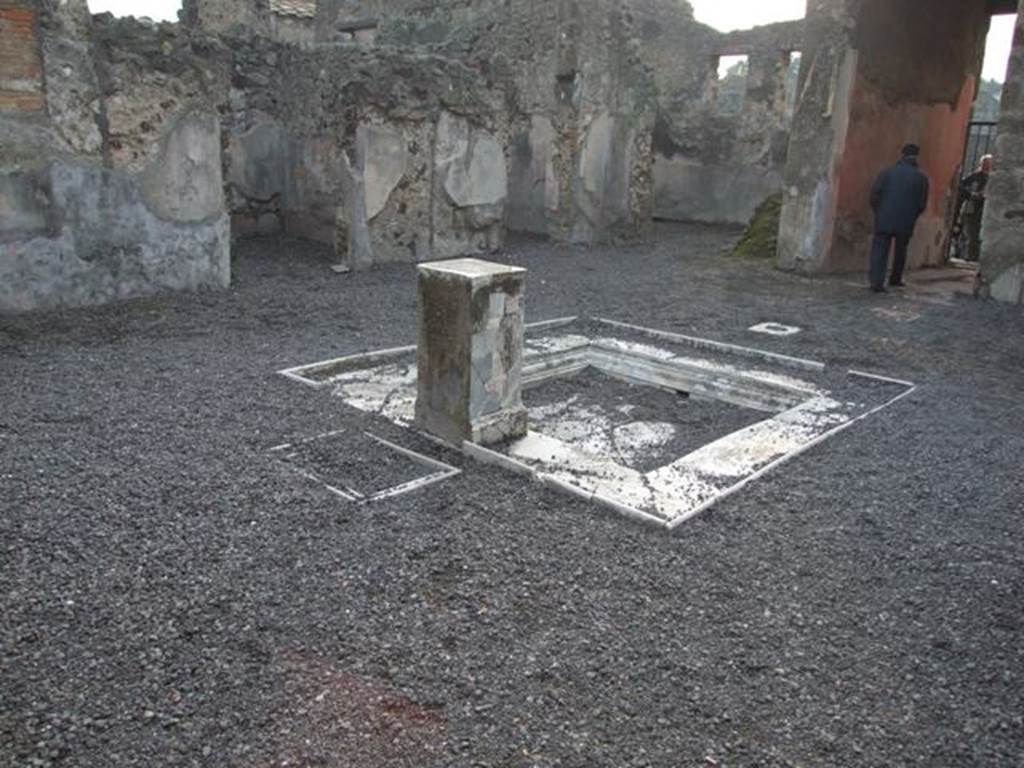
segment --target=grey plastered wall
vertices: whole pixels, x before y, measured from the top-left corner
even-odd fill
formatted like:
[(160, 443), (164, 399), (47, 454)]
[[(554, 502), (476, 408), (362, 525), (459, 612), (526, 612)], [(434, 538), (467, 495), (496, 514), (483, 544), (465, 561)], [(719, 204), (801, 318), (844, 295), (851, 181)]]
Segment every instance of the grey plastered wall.
[(158, 158), (138, 174), (57, 158), (31, 172), (6, 173), (0, 195), (6, 202), (18, 195), (21, 227), (5, 230), (6, 240), (0, 244), (0, 311), (22, 311), (49, 307), (97, 304), (169, 290), (228, 287), (230, 279), (230, 230), (221, 197), (218, 122), (214, 116), (185, 116), (168, 136)]
[(287, 135), (287, 170), (283, 192), (284, 230), (335, 243), (339, 261), (355, 268), (388, 261), (412, 261), (489, 252), (502, 245), (504, 210), (507, 194), (505, 149), (510, 139), (504, 108), (504, 91), (458, 60), (421, 50), (383, 49), (364, 50), (353, 44), (284, 51), (282, 62), (294, 79), (278, 92), (277, 118)]
[[(507, 177), (505, 153), (511, 132), (503, 83), (489, 78), (448, 49), (406, 42), (399, 29), (387, 45), (369, 46), (345, 38), (312, 46), (285, 45), (261, 35), (222, 38), (230, 47), (230, 88), (223, 113), (226, 138), (225, 175), (234, 232), (239, 235), (287, 233), (335, 245), (339, 261), (355, 268), (395, 260), (411, 261), (492, 251), (503, 243)], [(464, 139), (442, 148), (453, 124), (464, 128)], [(462, 169), (460, 192), (453, 194), (445, 180)]]
[(995, 149), (996, 166), (989, 185), (983, 229), (983, 246), (980, 269), (985, 292), (993, 298), (1007, 302), (1024, 303), (1024, 8), (1018, 15), (1008, 76), (1003, 91), (1001, 114)]
[(578, 242), (598, 242), (612, 240), (628, 240), (645, 237), (653, 220), (653, 136), (657, 105), (657, 90), (652, 71), (643, 58), (643, 46), (637, 34), (637, 20), (630, 3), (606, 2), (576, 5), (578, 20), (578, 97), (574, 95), (580, 140), (573, 154), (575, 176), (570, 191), (571, 240)]
[[(48, 78), (46, 114), (29, 116), (0, 113), (0, 130), (6, 138), (0, 160), (0, 208), (13, 212), (0, 218), (0, 311), (23, 311), (47, 307), (96, 304), (168, 290), (227, 286), (230, 279), (230, 237), (222, 190), (219, 119), (209, 100), (187, 88), (188, 75), (179, 71), (175, 86), (168, 87), (170, 73), (143, 66), (139, 59), (121, 60), (96, 46), (96, 31), (82, 0), (46, 6), (40, 14), (41, 49)], [(173, 37), (172, 27), (145, 33)], [(156, 40), (156, 47), (165, 50), (170, 40)]]

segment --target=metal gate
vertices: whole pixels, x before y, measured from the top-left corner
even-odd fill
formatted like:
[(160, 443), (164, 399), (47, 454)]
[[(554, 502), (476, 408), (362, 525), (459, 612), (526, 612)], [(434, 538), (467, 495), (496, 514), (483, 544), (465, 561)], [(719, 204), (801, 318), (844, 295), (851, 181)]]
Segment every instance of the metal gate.
[(961, 179), (974, 172), (978, 165), (981, 157), (994, 151), (998, 123), (987, 121), (973, 121), (969, 123), (967, 141), (964, 154)]
[[(969, 125), (961, 172), (961, 180), (977, 170), (981, 157), (994, 152), (998, 123), (990, 121), (971, 121)], [(968, 251), (968, 238), (961, 215), (964, 198), (958, 194), (953, 217), (954, 224), (948, 245), (947, 258), (965, 259)]]

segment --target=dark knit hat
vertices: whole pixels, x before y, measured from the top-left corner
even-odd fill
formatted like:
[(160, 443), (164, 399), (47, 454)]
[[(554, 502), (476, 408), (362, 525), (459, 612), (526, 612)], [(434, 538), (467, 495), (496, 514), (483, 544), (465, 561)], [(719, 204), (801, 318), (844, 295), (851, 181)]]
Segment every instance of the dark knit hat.
[(905, 157), (917, 157), (920, 153), (920, 148), (917, 144), (909, 143), (902, 148), (902, 155)]

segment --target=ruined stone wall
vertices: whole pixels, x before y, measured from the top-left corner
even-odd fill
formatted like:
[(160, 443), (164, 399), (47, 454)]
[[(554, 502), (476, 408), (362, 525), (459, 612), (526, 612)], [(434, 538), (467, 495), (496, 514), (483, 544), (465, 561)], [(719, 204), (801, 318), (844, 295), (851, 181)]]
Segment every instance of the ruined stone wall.
[(366, 50), (357, 45), (328, 45), (311, 48), (278, 45), (255, 39), (235, 56), (227, 133), (226, 176), (236, 232), (265, 234), (280, 231), (335, 244), (341, 261), (356, 266), (395, 260), (418, 260), (493, 250), (501, 244), (507, 187), (504, 148), (509, 143), (503, 92), (461, 63), (435, 54), (386, 48)]
[[(337, 190), (333, 235), (338, 251), (353, 266), (392, 260), (419, 260), (490, 251), (501, 245), (507, 184), (503, 147), (507, 145), (508, 127), (504, 121), (503, 94), (462, 63), (427, 53), (363, 51), (349, 47), (318, 50), (312, 54), (292, 52), (288, 70), (309, 79), (311, 93), (283, 93), (282, 102), (295, 148), (292, 164), (295, 172), (287, 198), (303, 202), (322, 194), (325, 186)], [(317, 76), (322, 72), (334, 73), (329, 77)], [(334, 175), (319, 172), (328, 167)]]
[(652, 193), (651, 139), (655, 114), (653, 76), (641, 59), (634, 18), (627, 4), (605, 0), (513, 0), (504, 3), (497, 0), (400, 0), (376, 4), (337, 2), (320, 7), (335, 30), (339, 20), (370, 12), (380, 14), (377, 42), (406, 48), (424, 48), (464, 62), (505, 94), (506, 122), (515, 129), (506, 152), (509, 169), (509, 200), (506, 221), (511, 229), (550, 235), (559, 240), (589, 241), (641, 237), (651, 219)]
[(93, 21), (83, 0), (7, 3), (33, 16), (32, 28), (43, 74), (45, 110), (7, 103), (0, 108), (0, 133), (4, 138), (0, 165), (0, 273), (0, 310), (14, 311), (61, 305), (92, 304), (164, 290), (227, 286), (230, 272), (229, 229), (222, 193), (217, 87), (204, 65), (189, 56), (175, 25), (148, 26), (133, 21), (115, 22), (107, 16)]
[[(502, 226), (580, 241), (639, 236), (651, 220), (653, 97), (650, 76), (640, 59), (629, 13), (611, 0), (588, 4), (567, 0), (391, 0), (385, 3), (329, 0), (317, 4), (317, 47), (269, 47), (265, 29), (231, 31), (237, 37), (226, 166), (235, 231), (265, 233), (283, 230), (326, 241), (330, 238), (332, 209), (359, 192), (359, 177), (350, 188), (345, 161), (361, 176), (358, 126), (422, 123), (433, 131), (453, 127), (442, 119), (451, 99), (453, 75), (460, 98), (487, 104), (485, 109), (472, 108), (469, 145), (494, 157), (489, 140), (498, 141), (504, 161), (505, 194), (468, 207), (501, 209), (497, 222), (490, 222), (496, 211), (440, 217), (425, 185), (426, 200), (413, 201), (414, 191), (405, 191), (402, 211), (434, 210), (426, 232), (414, 217), (405, 236), (397, 223), (387, 227), (401, 248), (378, 246), (379, 253), (415, 252), (418, 258), (451, 250), (456, 242), (471, 250), (494, 246)], [(413, 131), (411, 156), (436, 149), (423, 130)], [(203, 15), (206, 3), (218, 8), (225, 0), (193, 0), (192, 17)], [(386, 91), (401, 95), (401, 105), (378, 103)], [(474, 139), (476, 129), (491, 135), (483, 144)], [(370, 83), (360, 72), (372, 72), (378, 82)], [(442, 194), (434, 199), (451, 204)]]
[(983, 229), (983, 247), (980, 269), (983, 290), (985, 294), (999, 300), (1020, 304), (1024, 303), (1024, 202), (1024, 7), (1018, 15), (1007, 81), (1003, 89), (1002, 108), (995, 149), (995, 168), (988, 187)]
[[(689, 4), (675, 0), (628, 0), (624, 2), (565, 0), (513, 0), (506, 2), (451, 0), (400, 0), (372, 3), (332, 0), (321, 4), (321, 20), (329, 26), (369, 15), (379, 19), (378, 41), (400, 45), (431, 45), (476, 67), (508, 89), (521, 127), (509, 153), (510, 182), (508, 220), (509, 228), (580, 241), (641, 235), (652, 216), (686, 220), (745, 223), (759, 203), (781, 189), (788, 137), (784, 84), (789, 54), (802, 48), (802, 22), (777, 25), (727, 36), (695, 21)], [(717, 114), (714, 101), (715, 57), (729, 53), (749, 53), (752, 67), (744, 113), (730, 119)]]
[(578, 65), (578, 120), (580, 125), (582, 148), (575, 163), (573, 240), (584, 242), (621, 238), (628, 239), (645, 234), (653, 217), (653, 129), (657, 111), (656, 90), (653, 74), (642, 58), (642, 45), (636, 34), (635, 17), (628, 3), (608, 2), (597, 6), (573, 3), (578, 22), (579, 42), (575, 55)]
[(808, 0), (803, 60), (799, 86), (800, 95), (793, 119), (785, 176), (784, 201), (780, 222), (778, 264), (781, 268), (807, 272), (821, 271), (827, 258), (835, 221), (835, 189), (849, 122), (849, 99), (858, 60), (851, 44), (851, 31), (856, 27), (856, 0)]
[(316, 39), (316, 0), (183, 0), (181, 17), (186, 27), (206, 34), (234, 39), (246, 39), (260, 37), (284, 43), (300, 45), (313, 43)]
[(182, 0), (182, 18), (187, 26), (215, 35), (228, 35), (238, 37), (247, 37), (257, 34), (266, 34), (268, 28), (269, 0)]
[(316, 39), (316, 32), (315, 23), (313, 17), (297, 16), (293, 14), (273, 13), (269, 15), (267, 22), (267, 35), (273, 40), (285, 43), (302, 45), (314, 43)]
[[(782, 23), (726, 35), (695, 21), (689, 6), (670, 0), (632, 0), (643, 42), (643, 55), (654, 70), (657, 83), (659, 111), (654, 140), (655, 216), (663, 219), (745, 224), (765, 198), (780, 192), (788, 142), (789, 119), (786, 112), (785, 83), (791, 53), (803, 50), (803, 21)], [(736, 114), (724, 114), (718, 109), (717, 76), (718, 57), (728, 55), (747, 55), (749, 64), (742, 110)]]
[[(285, 190), (290, 171), (290, 145), (280, 117), (282, 111), (280, 101), (286, 82), (284, 64), (287, 48), (263, 36), (230, 39), (225, 43), (230, 59), (226, 69), (229, 79), (226, 102), (221, 105), (224, 141), (223, 166), (226, 200), (231, 216), (232, 230), (235, 235), (273, 235), (285, 231)], [(329, 229), (325, 229), (319, 239), (330, 241)], [(331, 220), (331, 215), (325, 214), (325, 221)]]

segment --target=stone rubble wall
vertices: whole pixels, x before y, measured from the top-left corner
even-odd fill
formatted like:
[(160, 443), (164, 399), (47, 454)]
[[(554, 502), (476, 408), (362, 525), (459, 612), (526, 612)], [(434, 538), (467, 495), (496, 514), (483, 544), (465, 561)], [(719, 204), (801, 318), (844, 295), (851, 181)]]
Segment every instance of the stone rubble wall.
[(299, 48), (254, 41), (249, 45), (236, 47), (227, 131), (226, 176), (236, 232), (264, 234), (280, 231), (336, 245), (340, 263), (355, 267), (396, 260), (414, 261), (495, 250), (501, 245), (507, 187), (504, 148), (508, 142), (502, 91), (487, 84), (475, 71), (454, 60), (424, 52), (383, 49), (365, 50), (356, 44)]
[(652, 74), (642, 60), (629, 8), (611, 0), (512, 0), (503, 3), (496, 0), (400, 0), (363, 4), (339, 0), (320, 5), (321, 36), (328, 36), (348, 20), (378, 14), (377, 43), (405, 50), (424, 50), (463, 62), (481, 75), (488, 87), (504, 92), (504, 123), (514, 129), (504, 146), (509, 184), (507, 211), (504, 220), (509, 229), (547, 235), (557, 240), (585, 242), (643, 237), (652, 219), (652, 165), (650, 149), (656, 107)]
[[(336, 243), (340, 261), (356, 266), (397, 259), (412, 260), (486, 252), (500, 246), (507, 228), (583, 242), (641, 237), (651, 222), (653, 83), (630, 36), (630, 19), (610, 0), (584, 14), (577, 2), (531, 0), (459, 2), (390, 1), (386, 3), (319, 3), (317, 46), (275, 47), (259, 37), (236, 45), (227, 159), (228, 191), (236, 232), (288, 232)], [(373, 22), (372, 45), (350, 36), (365, 31), (368, 20)], [(386, 154), (405, 169), (377, 168)], [(392, 155), (377, 146), (405, 147)]]
[(185, 55), (176, 25), (147, 26), (134, 22), (112, 28), (90, 16), (84, 0), (5, 0), (6, 7), (30, 15), (45, 85), (41, 93), (45, 103), (29, 110), (24, 104), (0, 103), (0, 211), (0, 312), (95, 304), (168, 290), (227, 286), (230, 278), (230, 230), (222, 193), (221, 140), (217, 87), (205, 66)]
[[(725, 35), (694, 20), (690, 8), (672, 0), (633, 0), (644, 56), (655, 73), (658, 95), (658, 120), (654, 135), (654, 216), (660, 219), (738, 224), (748, 223), (759, 204), (782, 189), (789, 133), (784, 89), (790, 54), (803, 50), (803, 21), (781, 23)], [(735, 115), (720, 114), (716, 104), (717, 56), (748, 55), (749, 69), (742, 111)]]
[(269, 0), (182, 0), (182, 8), (181, 17), (189, 27), (202, 30), (208, 34), (238, 37), (246, 37), (254, 35), (266, 35), (269, 21)]

